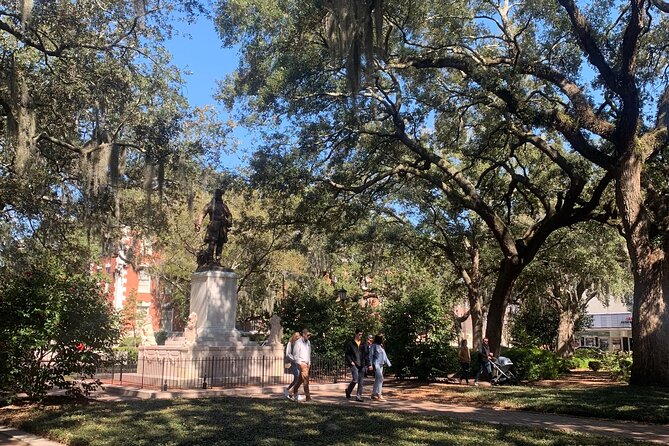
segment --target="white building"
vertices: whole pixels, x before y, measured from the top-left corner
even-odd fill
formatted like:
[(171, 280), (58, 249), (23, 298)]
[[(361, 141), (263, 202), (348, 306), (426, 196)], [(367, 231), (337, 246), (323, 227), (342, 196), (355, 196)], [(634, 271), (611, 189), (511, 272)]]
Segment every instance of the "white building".
[(605, 351), (630, 351), (632, 348), (632, 335), (631, 330), (632, 314), (629, 307), (618, 299), (611, 298), (610, 302), (606, 305), (596, 299), (592, 299), (588, 305), (587, 313), (592, 317), (592, 327), (576, 334), (575, 338), (578, 342), (579, 346), (590, 347), (597, 347)]

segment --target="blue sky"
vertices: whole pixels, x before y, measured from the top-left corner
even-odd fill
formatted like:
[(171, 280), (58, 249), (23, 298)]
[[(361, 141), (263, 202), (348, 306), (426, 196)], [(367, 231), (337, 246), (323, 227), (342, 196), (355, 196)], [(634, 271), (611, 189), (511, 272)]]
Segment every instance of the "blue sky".
[[(188, 99), (191, 106), (197, 106), (214, 105), (219, 111), (224, 121), (228, 116), (224, 109), (214, 98), (218, 80), (222, 80), (237, 67), (238, 61), (237, 49), (231, 49), (223, 48), (212, 21), (206, 17), (200, 16), (196, 22), (191, 24), (181, 21), (174, 23), (176, 31), (174, 38), (166, 42), (166, 46), (173, 56), (172, 62), (183, 71), (186, 84), (182, 93)], [(249, 137), (241, 128), (232, 135), (240, 141), (240, 152), (232, 155), (223, 154), (222, 159), (225, 168), (233, 168), (243, 164), (242, 158), (245, 153), (243, 141)]]
[(197, 22), (192, 24), (181, 22), (175, 24), (179, 34), (187, 34), (191, 36), (178, 35), (165, 43), (173, 56), (173, 63), (182, 69), (192, 71), (191, 75), (186, 76), (187, 85), (184, 93), (193, 106), (201, 106), (209, 104), (216, 104), (213, 98), (216, 88), (216, 81), (222, 79), (237, 66), (238, 55), (236, 50), (222, 48), (221, 42), (215, 30), (213, 22), (207, 18), (200, 16)]

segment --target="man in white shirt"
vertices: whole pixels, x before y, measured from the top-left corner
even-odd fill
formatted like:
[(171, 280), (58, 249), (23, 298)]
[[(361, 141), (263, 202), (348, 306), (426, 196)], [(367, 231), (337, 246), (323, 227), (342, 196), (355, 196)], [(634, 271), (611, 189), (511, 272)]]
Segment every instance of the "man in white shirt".
[(297, 340), (293, 346), (292, 356), (300, 371), (300, 375), (297, 383), (293, 389), (289, 393), (289, 398), (297, 400), (297, 396), (300, 385), (304, 383), (304, 390), (306, 401), (311, 401), (311, 399), (309, 388), (309, 371), (311, 360), (311, 345), (309, 340), (310, 334), (309, 330), (305, 328), (302, 332), (301, 338)]

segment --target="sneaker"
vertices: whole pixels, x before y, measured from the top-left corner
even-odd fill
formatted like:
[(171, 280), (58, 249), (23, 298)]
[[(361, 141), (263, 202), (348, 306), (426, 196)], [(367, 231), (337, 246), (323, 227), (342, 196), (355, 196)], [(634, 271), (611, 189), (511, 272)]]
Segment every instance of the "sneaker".
[(377, 398), (377, 400), (382, 401), (386, 401), (386, 398), (382, 397), (384, 396), (378, 395)]
[(478, 382), (474, 382), (474, 386), (479, 386)]
[(374, 400), (379, 400), (379, 396), (374, 394), (374, 395), (371, 396), (371, 399)]
[(363, 398), (358, 396), (359, 397), (356, 397), (355, 401), (359, 402), (363, 402)]

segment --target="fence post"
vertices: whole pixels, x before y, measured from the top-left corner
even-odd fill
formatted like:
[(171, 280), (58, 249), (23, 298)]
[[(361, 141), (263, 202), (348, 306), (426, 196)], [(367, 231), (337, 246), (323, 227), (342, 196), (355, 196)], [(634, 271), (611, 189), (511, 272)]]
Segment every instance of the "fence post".
[(146, 367), (145, 366), (145, 356), (143, 356), (142, 359), (142, 369), (141, 380), (141, 384), (140, 388), (142, 388), (143, 390), (144, 380), (144, 376)]
[(165, 358), (162, 358), (161, 371), (161, 381), (160, 379), (161, 389), (163, 391), (167, 391), (167, 383), (164, 378), (165, 378)]

